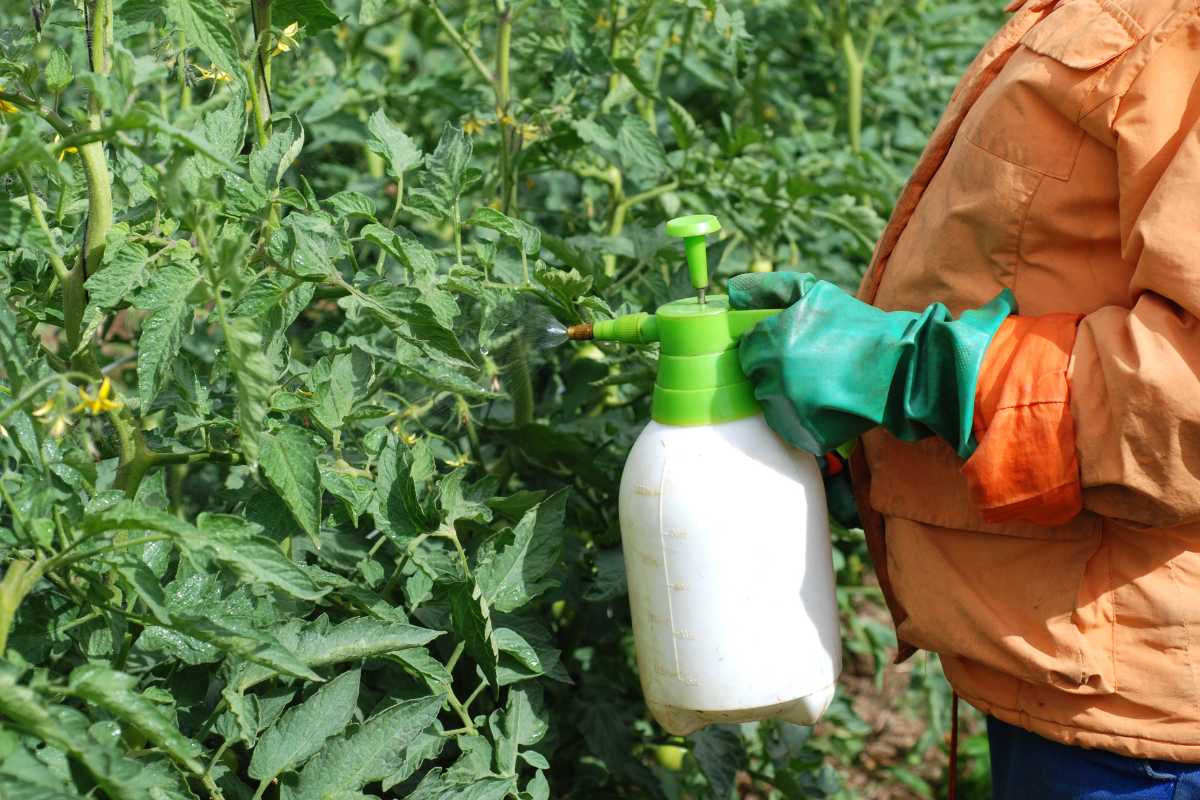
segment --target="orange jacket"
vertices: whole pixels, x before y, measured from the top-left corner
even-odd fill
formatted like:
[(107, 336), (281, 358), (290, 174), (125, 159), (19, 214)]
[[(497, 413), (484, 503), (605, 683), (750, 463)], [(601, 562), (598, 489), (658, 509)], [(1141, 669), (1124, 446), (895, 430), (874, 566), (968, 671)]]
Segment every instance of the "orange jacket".
[(860, 290), (860, 297), (883, 308), (917, 310), (938, 299), (957, 313), (986, 303), (1004, 286), (1014, 291), (1022, 316), (1007, 321), (986, 355), (975, 406), (979, 449), (965, 464), (939, 439), (904, 444), (880, 429), (865, 435), (853, 468), (868, 540), (903, 643), (939, 652), (952, 685), (969, 702), (988, 713), (1057, 741), (1145, 757), (1200, 763), (1200, 2), (1196, 0), (1017, 0), (1013, 15), (965, 74), (893, 214)]

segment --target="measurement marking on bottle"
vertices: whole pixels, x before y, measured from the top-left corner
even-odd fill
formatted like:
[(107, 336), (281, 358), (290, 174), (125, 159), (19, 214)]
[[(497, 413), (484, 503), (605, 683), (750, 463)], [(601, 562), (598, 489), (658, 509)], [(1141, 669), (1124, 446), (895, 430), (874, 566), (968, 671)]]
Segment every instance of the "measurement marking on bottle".
[(668, 584), (668, 587), (674, 591), (682, 592), (687, 590), (687, 584), (682, 582), (674, 582)]
[(669, 625), (671, 621), (669, 616), (655, 614), (650, 611), (649, 616), (652, 623), (660, 625)]
[(699, 682), (697, 679), (680, 674), (677, 676), (678, 680), (688, 686), (700, 686)]
[(660, 497), (662, 493), (661, 489), (638, 485), (640, 486), (635, 486), (634, 493), (639, 496)]
[(688, 532), (681, 529), (674, 529), (666, 532), (664, 535), (671, 538), (680, 539), (686, 539), (688, 536)]
[(674, 637), (678, 640), (695, 640), (695, 635), (689, 631), (683, 630), (673, 630)]
[[(657, 526), (660, 534), (659, 541), (662, 562), (663, 580), (672, 590), (682, 591), (684, 587), (681, 583), (672, 583), (668, 561), (667, 538), (661, 534), (664, 532), (664, 499), (661, 487), (666, 485), (670, 462), (665, 453), (658, 483)], [(674, 631), (674, 613), (671, 592), (667, 592), (667, 611), (672, 631)], [(672, 649), (676, 674), (678, 674), (680, 667), (680, 659), (677, 641), (672, 637)]]

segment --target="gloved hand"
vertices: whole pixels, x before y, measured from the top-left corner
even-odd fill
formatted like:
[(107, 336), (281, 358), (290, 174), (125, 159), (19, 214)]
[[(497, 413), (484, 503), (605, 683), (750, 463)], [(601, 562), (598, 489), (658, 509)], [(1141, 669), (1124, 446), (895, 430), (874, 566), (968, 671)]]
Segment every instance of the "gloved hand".
[(848, 462), (838, 451), (834, 450), (817, 458), (822, 475), (829, 516), (846, 530), (862, 527), (854, 494)]
[(756, 383), (755, 393), (771, 428), (790, 443), (819, 457), (879, 424), (906, 442), (937, 434), (966, 459), (976, 448), (972, 425), (977, 376), (986, 350), (1001, 322), (1016, 310), (1015, 300), (1007, 288), (985, 306), (952, 319), (946, 307), (937, 302), (920, 313), (904, 311), (887, 312), (861, 302), (829, 283), (804, 272), (749, 273), (734, 277), (727, 285), (731, 306), (738, 309), (785, 308), (784, 312), (763, 321), (741, 339), (740, 358), (744, 372)]

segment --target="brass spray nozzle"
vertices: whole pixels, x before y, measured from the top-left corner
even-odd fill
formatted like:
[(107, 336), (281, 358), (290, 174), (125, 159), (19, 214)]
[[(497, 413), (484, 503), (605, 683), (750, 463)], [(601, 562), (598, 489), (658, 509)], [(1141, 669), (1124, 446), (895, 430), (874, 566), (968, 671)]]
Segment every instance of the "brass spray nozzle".
[(592, 340), (594, 337), (594, 328), (592, 323), (580, 323), (582, 324), (572, 325), (567, 328), (566, 333), (569, 340)]

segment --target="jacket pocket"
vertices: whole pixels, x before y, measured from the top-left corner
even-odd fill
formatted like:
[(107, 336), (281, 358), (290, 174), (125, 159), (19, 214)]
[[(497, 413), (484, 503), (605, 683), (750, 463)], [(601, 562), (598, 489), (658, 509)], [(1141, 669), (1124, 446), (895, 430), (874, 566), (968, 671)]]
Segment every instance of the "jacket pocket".
[(1107, 695), (1118, 691), (1117, 672), (1113, 642), (1115, 617), (1111, 587), (1110, 553), (1102, 534), (1090, 540), (1039, 541), (931, 526), (900, 517), (886, 517), (890, 582), (908, 617), (898, 627), (898, 636), (920, 648), (965, 659), (1000, 674), (989, 677), (986, 670), (975, 671), (975, 679), (992, 687), (989, 691), (973, 690), (991, 702), (1012, 705), (1013, 685), (1001, 676), (1075, 695)]
[(999, 158), (1056, 180), (1066, 180), (1071, 176), (1084, 133), (1079, 120), (1102, 100), (1096, 93), (1104, 75), (1116, 60), (1135, 45), (1143, 34), (1135, 21), (1111, 0), (1067, 0), (1058, 4), (1025, 34), (1008, 63), (965, 118), (960, 134), (979, 148)]

